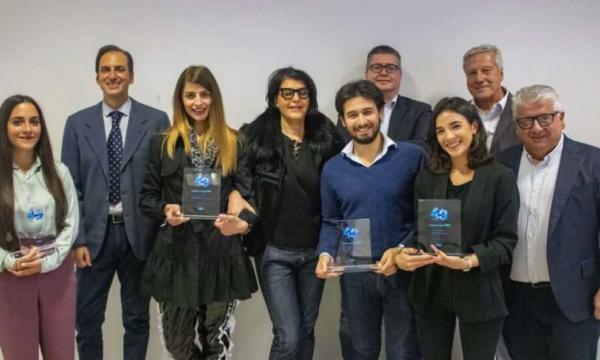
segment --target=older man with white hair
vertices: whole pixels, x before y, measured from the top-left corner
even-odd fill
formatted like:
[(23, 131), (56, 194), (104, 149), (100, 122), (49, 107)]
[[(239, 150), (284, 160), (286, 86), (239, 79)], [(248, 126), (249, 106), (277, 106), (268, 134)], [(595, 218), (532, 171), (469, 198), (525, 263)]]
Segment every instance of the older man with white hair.
[(600, 313), (600, 251), (599, 247), (600, 223), (600, 149), (572, 140), (562, 133), (565, 127), (565, 112), (554, 89), (544, 85), (533, 85), (521, 89), (514, 95), (513, 108), (518, 135), (523, 144), (509, 149), (498, 155), (499, 160), (516, 172), (521, 201), (518, 222), (518, 242), (514, 252), (507, 296), (510, 314), (505, 323), (504, 337), (513, 360), (592, 360), (596, 358)]
[(504, 76), (502, 55), (500, 49), (494, 45), (484, 44), (469, 49), (463, 56), (463, 69), (465, 73), (467, 87), (473, 98), (472, 100), (477, 109), (485, 128), (487, 135), (487, 145), (493, 155), (512, 146), (520, 143), (515, 131), (512, 108), (512, 95), (502, 84)]

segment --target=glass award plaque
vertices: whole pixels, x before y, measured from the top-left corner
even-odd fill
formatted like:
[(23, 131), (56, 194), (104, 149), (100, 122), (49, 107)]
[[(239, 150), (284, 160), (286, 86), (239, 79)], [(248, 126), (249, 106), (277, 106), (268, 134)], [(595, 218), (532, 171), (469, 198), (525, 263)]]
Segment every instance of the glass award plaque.
[(461, 239), (461, 201), (457, 199), (420, 199), (418, 202), (418, 239), (419, 247), (429, 253), (434, 253), (430, 245), (433, 245), (448, 255), (459, 256), (464, 256)]
[(56, 250), (55, 237), (51, 236), (45, 236), (43, 237), (37, 237), (19, 238), (19, 242), (20, 250), (12, 253), (15, 258), (19, 258), (26, 255), (32, 248), (37, 247), (43, 257), (48, 255), (52, 253)]
[(331, 272), (341, 272), (345, 273), (354, 272), (366, 272), (375, 270), (376, 265), (373, 261), (372, 256), (370, 230), (370, 223), (369, 219), (356, 219), (352, 220), (332, 220), (336, 227), (336, 231), (338, 239), (338, 249), (334, 264), (329, 270)]
[(209, 169), (200, 170), (193, 168), (184, 168), (184, 174), (182, 196), (182, 208), (183, 216), (193, 219), (216, 219), (220, 212), (220, 201), (221, 175), (220, 171)]

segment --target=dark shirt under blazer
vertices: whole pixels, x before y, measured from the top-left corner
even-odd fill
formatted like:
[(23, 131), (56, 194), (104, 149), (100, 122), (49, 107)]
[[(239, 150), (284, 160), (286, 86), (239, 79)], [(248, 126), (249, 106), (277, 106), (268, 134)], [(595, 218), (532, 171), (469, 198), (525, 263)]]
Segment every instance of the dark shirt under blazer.
[[(453, 284), (439, 284), (437, 265), (430, 265), (416, 270), (412, 279), (409, 295), (411, 302), (417, 311), (423, 313), (427, 311), (435, 287), (450, 286), (456, 314), (461, 321), (468, 323), (480, 322), (508, 315), (507, 314), (499, 267), (504, 264), (510, 264), (512, 257), (512, 253), (517, 241), (517, 224), (519, 204), (519, 195), (515, 177), (512, 171), (495, 162), (476, 169), (466, 200), (462, 207), (462, 243), (464, 251), (477, 254), (480, 266), (468, 272), (457, 270), (453, 272), (454, 280)], [(447, 199), (448, 173), (434, 174), (425, 168), (418, 176), (415, 185), (415, 199)], [(406, 242), (406, 246), (416, 246), (416, 236)]]

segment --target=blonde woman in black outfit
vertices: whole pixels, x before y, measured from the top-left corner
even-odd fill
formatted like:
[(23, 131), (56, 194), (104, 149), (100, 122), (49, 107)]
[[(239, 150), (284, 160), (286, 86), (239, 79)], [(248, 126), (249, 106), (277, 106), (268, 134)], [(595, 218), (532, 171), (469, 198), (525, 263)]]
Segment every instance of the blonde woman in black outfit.
[[(216, 221), (194, 220), (183, 216), (181, 211), (183, 174), (185, 168), (220, 170), (221, 174), (221, 210), (224, 214), (237, 165), (237, 134), (225, 122), (222, 99), (217, 82), (209, 69), (203, 66), (191, 66), (184, 70), (178, 79), (173, 98), (174, 112), (172, 125), (165, 134), (157, 136), (150, 143), (149, 160), (140, 197), (140, 208), (146, 215), (165, 221), (160, 229), (143, 273), (143, 290), (159, 301), (162, 332), (167, 350), (175, 359), (231, 359), (233, 320), (233, 314), (238, 300), (248, 299), (257, 288), (253, 270), (238, 233), (246, 231), (253, 218), (247, 211), (239, 215), (245, 219), (221, 215)], [(198, 339), (201, 346), (195, 345)]]

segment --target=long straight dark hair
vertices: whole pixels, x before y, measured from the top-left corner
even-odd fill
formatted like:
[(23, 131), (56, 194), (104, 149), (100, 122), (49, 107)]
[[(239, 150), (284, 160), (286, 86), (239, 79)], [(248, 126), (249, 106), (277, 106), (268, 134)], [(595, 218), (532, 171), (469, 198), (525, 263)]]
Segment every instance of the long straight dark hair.
[(33, 98), (23, 95), (13, 95), (4, 101), (0, 107), (0, 121), (2, 125), (0, 129), (0, 247), (10, 251), (15, 251), (19, 248), (14, 222), (14, 203), (13, 170), (13, 148), (8, 138), (7, 129), (10, 116), (14, 108), (20, 104), (30, 103), (37, 109), (41, 126), (40, 138), (34, 149), (35, 155), (40, 159), (42, 170), (47, 188), (55, 201), (55, 222), (57, 234), (63, 229), (68, 206), (64, 188), (56, 169), (46, 124), (41, 108)]

